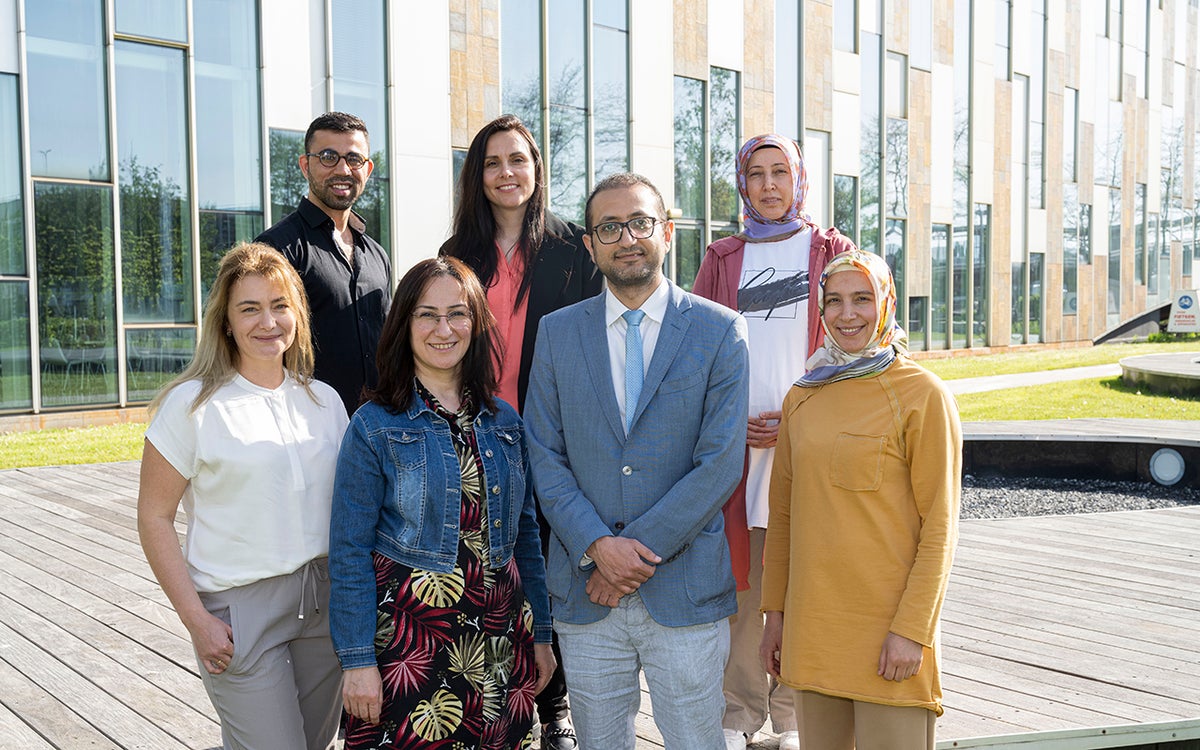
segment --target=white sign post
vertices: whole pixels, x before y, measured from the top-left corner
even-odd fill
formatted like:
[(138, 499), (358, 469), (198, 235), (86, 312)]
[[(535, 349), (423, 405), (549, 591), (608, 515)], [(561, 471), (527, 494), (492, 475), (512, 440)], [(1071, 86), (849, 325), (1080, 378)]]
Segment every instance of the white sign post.
[(1179, 290), (1174, 293), (1167, 330), (1171, 332), (1187, 333), (1192, 332), (1200, 332), (1200, 290)]

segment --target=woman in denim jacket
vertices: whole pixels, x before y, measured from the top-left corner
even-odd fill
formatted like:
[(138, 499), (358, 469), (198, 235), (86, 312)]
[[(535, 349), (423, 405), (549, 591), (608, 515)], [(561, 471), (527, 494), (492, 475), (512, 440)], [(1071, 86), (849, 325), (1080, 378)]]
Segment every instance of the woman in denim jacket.
[(527, 741), (534, 719), (534, 697), (554, 672), (548, 598), (522, 425), (513, 408), (491, 396), (495, 392), (493, 322), (481, 284), (466, 265), (450, 257), (419, 262), (400, 281), (382, 334), (378, 357), (380, 384), (352, 418), (338, 457), (330, 538), (331, 624), (334, 646), (345, 674), (346, 749), (407, 747), (425, 744), (518, 748)]

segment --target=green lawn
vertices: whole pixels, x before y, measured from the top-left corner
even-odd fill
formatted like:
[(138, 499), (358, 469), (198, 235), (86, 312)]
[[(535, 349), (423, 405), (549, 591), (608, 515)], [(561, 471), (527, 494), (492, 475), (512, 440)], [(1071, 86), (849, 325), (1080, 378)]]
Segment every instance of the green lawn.
[[(963, 421), (1019, 420), (1112, 417), (1178, 420), (1200, 420), (1200, 401), (1138, 392), (1123, 385), (1119, 378), (1107, 378), (961, 395), (957, 397)], [(0, 434), (0, 469), (30, 466), (109, 462), (140, 459), (145, 424), (124, 424), (89, 428)], [(924, 360), (920, 363), (946, 380), (1114, 363), (1125, 357), (1159, 352), (1200, 352), (1200, 341), (1169, 343), (1116, 344), (1072, 349), (981, 355)]]

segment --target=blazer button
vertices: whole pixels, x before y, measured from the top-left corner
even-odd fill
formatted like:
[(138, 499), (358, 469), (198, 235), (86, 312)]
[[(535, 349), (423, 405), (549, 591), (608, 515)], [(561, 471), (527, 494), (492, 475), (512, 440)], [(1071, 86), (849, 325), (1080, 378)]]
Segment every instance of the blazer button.
[(623, 475), (628, 476), (632, 475), (633, 471), (630, 466), (627, 465), (622, 467), (621, 471)]
[(614, 525), (615, 530), (620, 531), (624, 529), (626, 525), (622, 522), (618, 521)]
[(494, 527), (499, 528), (502, 526), (502, 521), (498, 519), (496, 519), (493, 523)]
[(499, 485), (495, 485), (492, 489), (492, 494), (495, 495), (499, 495), (501, 491), (501, 489)]

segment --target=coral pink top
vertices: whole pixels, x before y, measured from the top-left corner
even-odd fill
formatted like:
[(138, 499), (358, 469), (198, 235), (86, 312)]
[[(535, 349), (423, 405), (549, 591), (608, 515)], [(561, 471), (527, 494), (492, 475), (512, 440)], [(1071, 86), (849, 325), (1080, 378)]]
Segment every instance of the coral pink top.
[(525, 269), (523, 255), (519, 250), (508, 259), (502, 249), (496, 244), (497, 262), (496, 272), (486, 292), (489, 306), (497, 322), (497, 330), (502, 346), (496, 363), (498, 374), (498, 391), (496, 396), (518, 409), (518, 384), (528, 303), (528, 293), (519, 304), (515, 304)]

